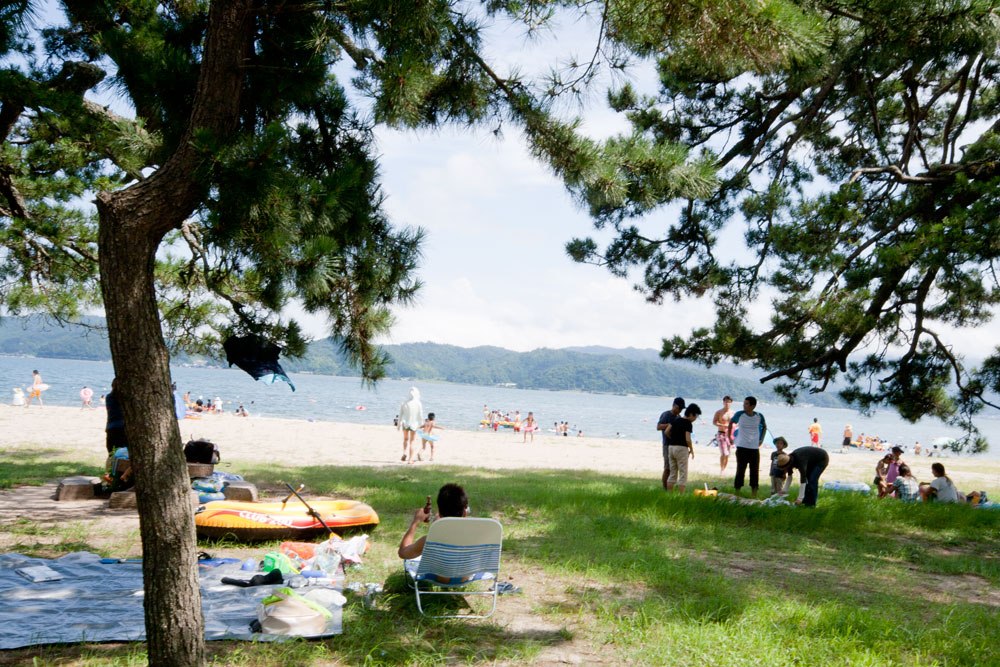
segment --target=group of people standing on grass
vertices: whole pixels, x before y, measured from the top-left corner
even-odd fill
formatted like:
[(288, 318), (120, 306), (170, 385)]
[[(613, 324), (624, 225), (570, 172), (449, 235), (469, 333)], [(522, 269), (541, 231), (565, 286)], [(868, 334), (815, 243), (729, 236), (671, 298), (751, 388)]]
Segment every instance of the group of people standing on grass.
[[(716, 441), (719, 447), (721, 472), (725, 471), (729, 456), (735, 449), (736, 465), (734, 489), (739, 496), (748, 476), (752, 498), (757, 498), (759, 485), (760, 452), (767, 430), (766, 419), (762, 413), (756, 411), (757, 399), (751, 395), (744, 399), (743, 409), (733, 413), (730, 408), (733, 399), (727, 395), (723, 400), (723, 408), (715, 413), (712, 424), (717, 428)], [(664, 468), (662, 483), (666, 490), (683, 492), (686, 486), (688, 461), (695, 456), (691, 436), (693, 423), (702, 412), (697, 404), (687, 405), (682, 397), (674, 398), (671, 409), (661, 413), (656, 429), (662, 433)], [(827, 451), (815, 446), (799, 447), (787, 454), (782, 446), (772, 457), (771, 475), (773, 489), (775, 477), (780, 477), (787, 493), (784, 481), (796, 470), (800, 473), (801, 489), (796, 504), (815, 506), (820, 478), (829, 463)], [(775, 440), (780, 441), (787, 447), (783, 437)]]

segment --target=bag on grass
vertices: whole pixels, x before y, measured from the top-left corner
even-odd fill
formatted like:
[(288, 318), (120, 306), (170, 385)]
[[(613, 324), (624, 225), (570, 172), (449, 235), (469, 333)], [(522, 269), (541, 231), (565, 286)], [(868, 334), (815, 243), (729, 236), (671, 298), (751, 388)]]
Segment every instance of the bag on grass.
[(184, 452), (187, 463), (210, 464), (217, 464), (221, 459), (219, 452), (215, 444), (208, 440), (202, 439), (197, 440), (191, 440), (185, 445)]

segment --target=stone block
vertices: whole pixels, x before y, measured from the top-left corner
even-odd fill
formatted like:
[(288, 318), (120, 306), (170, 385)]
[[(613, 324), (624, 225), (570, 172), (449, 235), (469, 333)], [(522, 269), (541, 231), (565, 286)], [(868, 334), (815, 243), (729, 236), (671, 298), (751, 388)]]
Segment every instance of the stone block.
[(99, 478), (86, 476), (78, 476), (65, 479), (61, 481), (56, 491), (55, 500), (60, 501), (87, 500), (96, 498), (100, 489), (101, 482)]
[(126, 490), (112, 493), (108, 504), (109, 509), (136, 509), (136, 498), (134, 490)]
[(258, 488), (252, 483), (244, 481), (234, 481), (228, 483), (223, 490), (226, 500), (246, 502), (259, 502)]

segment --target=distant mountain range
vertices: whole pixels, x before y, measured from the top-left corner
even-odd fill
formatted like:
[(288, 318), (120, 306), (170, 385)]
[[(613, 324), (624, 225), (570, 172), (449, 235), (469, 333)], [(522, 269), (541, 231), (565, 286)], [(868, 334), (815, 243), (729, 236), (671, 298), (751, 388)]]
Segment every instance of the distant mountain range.
[[(729, 394), (737, 398), (753, 394), (763, 401), (778, 402), (782, 401), (768, 386), (759, 384), (749, 369), (733, 366), (708, 369), (690, 363), (661, 360), (656, 350), (594, 346), (519, 352), (488, 346), (469, 348), (427, 342), (390, 345), (384, 347), (394, 360), (387, 370), (390, 377), (430, 381), (441, 381), (485, 386), (504, 385), (528, 389), (561, 390), (663, 396), (683, 395), (710, 398)], [(106, 334), (101, 330), (78, 325), (60, 327), (36, 318), (9, 318), (0, 319), (0, 354), (102, 361), (111, 361)], [(286, 371), (345, 376), (358, 376), (330, 338), (312, 342), (303, 358), (280, 360)], [(815, 405), (843, 407), (841, 400), (832, 393), (809, 396), (809, 401)], [(203, 358), (180, 354), (173, 357), (174, 363), (214, 363)], [(103, 320), (94, 317), (85, 322), (93, 327), (103, 325)]]

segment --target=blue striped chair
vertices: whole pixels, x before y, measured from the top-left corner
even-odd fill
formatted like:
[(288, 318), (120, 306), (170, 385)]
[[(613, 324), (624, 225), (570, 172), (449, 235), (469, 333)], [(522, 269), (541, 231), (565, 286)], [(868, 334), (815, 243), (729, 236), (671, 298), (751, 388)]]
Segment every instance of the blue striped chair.
[[(421, 614), (434, 618), (488, 618), (495, 612), (498, 592), (496, 582), (498, 576), (502, 541), (502, 526), (497, 520), (486, 518), (443, 518), (436, 521), (430, 526), (421, 557), (405, 561), (404, 567), (415, 593), (418, 608)], [(484, 595), (492, 597), (492, 607), (488, 613), (481, 615), (430, 615), (422, 609), (421, 595)], [(475, 590), (471, 585), (479, 581), (493, 581), (492, 590)], [(462, 590), (446, 590), (462, 587)]]

